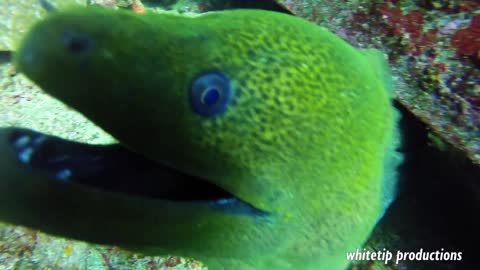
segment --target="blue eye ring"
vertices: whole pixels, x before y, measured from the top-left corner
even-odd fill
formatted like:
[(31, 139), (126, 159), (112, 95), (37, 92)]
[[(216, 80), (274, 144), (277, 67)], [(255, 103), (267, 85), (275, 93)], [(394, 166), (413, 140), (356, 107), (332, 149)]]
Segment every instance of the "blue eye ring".
[(226, 109), (231, 99), (231, 88), (230, 81), (224, 73), (217, 71), (208, 71), (200, 74), (193, 79), (189, 91), (189, 104), (192, 111), (199, 115), (206, 117), (210, 117), (222, 114)]

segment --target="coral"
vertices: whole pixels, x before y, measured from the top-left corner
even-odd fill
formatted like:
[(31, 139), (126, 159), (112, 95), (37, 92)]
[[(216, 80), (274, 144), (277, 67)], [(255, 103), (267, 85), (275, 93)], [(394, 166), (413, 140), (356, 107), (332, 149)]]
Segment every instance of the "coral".
[(423, 31), (424, 17), (423, 12), (419, 10), (413, 10), (408, 13), (404, 14), (402, 12), (399, 8), (392, 7), (389, 3), (384, 3), (376, 8), (387, 22), (385, 25), (386, 33), (395, 36), (400, 36), (404, 34), (408, 41), (407, 50), (411, 52), (415, 56), (420, 55), (424, 48), (428, 47), (433, 45), (438, 29), (431, 29), (425, 32)]
[(453, 35), (451, 39), (451, 43), (452, 47), (456, 48), (456, 52), (457, 56), (475, 56), (480, 59), (480, 15), (476, 15), (471, 21), (470, 25), (466, 28), (460, 29)]

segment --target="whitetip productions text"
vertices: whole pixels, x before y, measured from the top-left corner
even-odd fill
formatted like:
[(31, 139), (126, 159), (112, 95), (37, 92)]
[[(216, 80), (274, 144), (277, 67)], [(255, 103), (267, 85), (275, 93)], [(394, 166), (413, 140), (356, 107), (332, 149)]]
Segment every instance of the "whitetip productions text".
[(346, 256), (348, 261), (382, 261), (386, 264), (393, 260), (397, 264), (403, 261), (462, 261), (462, 252), (450, 252), (443, 249), (432, 251), (426, 251), (422, 249), (415, 251), (400, 251), (400, 250), (393, 252), (385, 249), (376, 251), (371, 251), (364, 248), (363, 250), (357, 249), (352, 252), (347, 252)]

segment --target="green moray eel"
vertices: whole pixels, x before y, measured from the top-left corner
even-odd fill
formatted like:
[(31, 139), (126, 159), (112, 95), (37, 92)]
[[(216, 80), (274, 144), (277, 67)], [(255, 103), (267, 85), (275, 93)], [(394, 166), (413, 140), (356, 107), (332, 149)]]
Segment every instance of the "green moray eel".
[(83, 114), (116, 138), (121, 145), (94, 146), (65, 141), (28, 130), (13, 128), (2, 129), (0, 133), (0, 220), (36, 228), (52, 234), (103, 244), (110, 244), (146, 254), (171, 254), (196, 258), (213, 270), (286, 269), (345, 269), (348, 264), (345, 253), (360, 248), (394, 197), (396, 181), (396, 168), (402, 157), (398, 154), (397, 113), (391, 103), (392, 93), (390, 76), (382, 54), (374, 49), (358, 50), (327, 30), (290, 15), (258, 10), (241, 10), (214, 12), (192, 17), (169, 14), (137, 14), (91, 6), (53, 12), (30, 30), (19, 47), (14, 59), (19, 70), (50, 94)]

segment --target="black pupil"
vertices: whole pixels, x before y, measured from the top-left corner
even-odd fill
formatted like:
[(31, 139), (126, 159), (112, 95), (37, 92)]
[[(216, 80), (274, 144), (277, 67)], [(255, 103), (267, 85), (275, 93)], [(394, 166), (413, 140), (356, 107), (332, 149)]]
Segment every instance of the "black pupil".
[(76, 53), (80, 52), (85, 51), (85, 50), (88, 46), (88, 42), (85, 41), (85, 40), (78, 38), (74, 39), (73, 38), (71, 42), (69, 45), (69, 50), (72, 52)]
[(206, 89), (202, 97), (202, 103), (203, 103), (209, 106), (216, 104), (219, 100), (220, 98), (220, 93), (218, 89), (214, 88), (210, 88)]
[(92, 44), (92, 40), (87, 36), (73, 32), (69, 32), (67, 31), (63, 33), (62, 40), (66, 46), (69, 51), (73, 53), (80, 53), (84, 52), (90, 48)]

